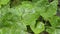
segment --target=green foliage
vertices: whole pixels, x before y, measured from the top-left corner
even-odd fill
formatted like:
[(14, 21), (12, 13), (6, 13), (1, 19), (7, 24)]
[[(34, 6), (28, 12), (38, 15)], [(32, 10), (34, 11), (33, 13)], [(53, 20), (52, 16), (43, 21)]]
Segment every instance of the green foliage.
[(2, 4), (3, 5), (7, 4), (10, 0), (0, 0), (0, 9)]
[[(59, 32), (60, 32), (60, 17), (56, 16), (56, 13), (57, 13), (57, 5), (58, 5), (58, 0), (53, 0), (51, 3), (48, 2), (48, 0), (32, 0), (31, 2), (30, 0), (14, 0), (14, 1), (11, 1), (11, 0), (0, 0), (0, 34), (29, 34), (27, 30), (27, 27), (26, 27), (28, 25), (30, 26), (30, 28), (34, 32), (34, 34), (38, 34), (46, 30), (46, 32), (48, 32), (49, 34), (60, 34)], [(40, 19), (40, 20), (38, 18), (40, 18), (41, 15), (43, 18)], [(51, 26), (50, 27), (48, 23), (50, 23)], [(49, 21), (48, 23), (46, 21)], [(44, 19), (42, 20), (42, 19)], [(45, 20), (43, 21), (43, 20)], [(11, 2), (10, 1), (11, 1)], [(45, 21), (45, 22), (44, 22)], [(46, 26), (45, 25), (46, 25)], [(53, 32), (52, 32), (53, 31)]]
[(52, 16), (49, 20), (52, 26), (55, 27), (60, 27), (60, 17), (54, 16)]
[(44, 31), (45, 28), (43, 23), (41, 21), (40, 23), (38, 22), (35, 28), (35, 23), (37, 22), (34, 23), (33, 21), (32, 24), (30, 26), (34, 33), (37, 34), (42, 33), (40, 32)]
[(49, 32), (49, 34), (60, 34), (60, 29), (58, 29), (50, 27), (51, 28), (48, 28), (45, 30)]

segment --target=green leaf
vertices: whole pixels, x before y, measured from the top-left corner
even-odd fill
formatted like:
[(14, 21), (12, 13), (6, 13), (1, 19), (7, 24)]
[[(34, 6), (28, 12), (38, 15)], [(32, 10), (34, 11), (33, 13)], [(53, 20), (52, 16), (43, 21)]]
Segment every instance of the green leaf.
[(49, 4), (48, 0), (40, 0), (36, 2), (35, 5), (39, 7), (44, 7)]
[(54, 27), (60, 27), (60, 17), (56, 16), (53, 16), (50, 18), (49, 19), (50, 24)]
[(0, 9), (1, 15), (0, 13), (1, 18), (0, 16), (1, 21), (0, 19), (0, 25), (3, 26), (8, 26), (8, 27), (16, 23), (16, 22), (20, 22), (21, 18), (21, 13), (20, 15), (21, 11), (20, 13), (17, 9), (12, 8), (4, 7)]
[(50, 34), (60, 34), (60, 29), (50, 28), (46, 29), (46, 31)]
[(0, 4), (6, 4), (11, 0), (0, 0)]
[(58, 0), (54, 0), (54, 1), (50, 3), (50, 4), (46, 6), (45, 11), (46, 12), (40, 14), (45, 18), (45, 19), (50, 17), (54, 15), (56, 15), (57, 11), (56, 13), (57, 9)]
[[(26, 29), (23, 25), (24, 24), (19, 23), (21, 24), (16, 24), (13, 26), (9, 28), (7, 27), (3, 27), (5, 28), (0, 29), (0, 34), (26, 34), (25, 28)], [(23, 28), (24, 28), (24, 29), (23, 30)]]
[(10, 0), (0, 0), (0, 8), (1, 6), (2, 5), (3, 5), (7, 4)]
[(26, 34), (26, 29), (27, 31), (26, 26), (26, 25), (20, 21), (21, 19), (21, 15), (22, 15), (20, 11), (15, 8), (9, 8), (8, 6), (4, 6), (4, 7), (0, 9), (0, 34)]
[(43, 23), (42, 22), (38, 22), (36, 26), (35, 28), (35, 26), (36, 22), (32, 22), (32, 24), (30, 26), (32, 30), (35, 34), (38, 34), (42, 32), (42, 30), (43, 32), (45, 28)]
[[(19, 8), (19, 11), (21, 11), (22, 12), (22, 16), (21, 17), (22, 17), (22, 20), (21, 21), (27, 25), (30, 25), (34, 20), (37, 20), (38, 17), (39, 17), (39, 15), (36, 10), (36, 12), (34, 6), (31, 3), (23, 2), (22, 5), (18, 6), (17, 8)], [(19, 8), (20, 7), (20, 8)]]

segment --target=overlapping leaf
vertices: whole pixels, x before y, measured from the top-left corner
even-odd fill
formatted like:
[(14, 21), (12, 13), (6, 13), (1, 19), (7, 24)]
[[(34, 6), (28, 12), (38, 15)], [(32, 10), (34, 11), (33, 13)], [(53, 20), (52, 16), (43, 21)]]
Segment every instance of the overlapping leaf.
[[(26, 25), (19, 20), (21, 20), (21, 15), (20, 12), (18, 12), (19, 11), (13, 8), (7, 8), (7, 7), (4, 7), (0, 9), (1, 14), (0, 14), (0, 34), (26, 34), (25, 30), (26, 31)], [(7, 9), (6, 8), (7, 8)], [(25, 32), (25, 33), (24, 32)]]
[[(60, 34), (59, 31), (60, 31), (60, 29), (56, 29), (56, 27), (60, 27), (60, 17), (57, 16), (53, 16), (56, 15), (57, 5), (58, 4), (58, 0), (55, 0), (53, 2), (49, 3), (48, 0), (32, 0), (32, 2), (30, 2), (26, 0), (21, 0), (22, 1), (21, 4), (18, 6), (11, 5), (12, 6), (11, 8), (8, 6), (5, 7), (5, 6), (3, 6), (2, 8), (0, 8), (0, 34), (26, 34), (26, 25), (30, 25), (30, 26), (33, 32), (36, 34), (38, 34), (41, 33), (42, 31), (44, 31), (45, 27), (44, 24), (42, 22), (36, 22), (37, 19), (38, 19), (39, 16), (42, 16), (46, 20), (47, 19), (52, 26), (51, 26), (52, 28), (49, 28), (47, 27), (46, 31), (48, 32), (49, 34)], [(0, 7), (1, 7), (1, 5), (4, 5), (7, 4), (10, 0), (0, 0)], [(18, 1), (19, 4), (20, 0)], [(18, 4), (17, 4), (18, 5)], [(14, 7), (13, 6), (14, 6)], [(12, 7), (13, 7), (13, 8)], [(48, 19), (47, 18), (48, 18)], [(37, 23), (37, 24), (36, 24)], [(53, 32), (52, 31), (53, 31)]]
[[(50, 3), (50, 4), (46, 6), (45, 11), (46, 12), (40, 14), (45, 18), (52, 17), (50, 16), (56, 15), (57, 11), (56, 13), (58, 1), (56, 0), (54, 0), (54, 1)], [(51, 10), (52, 10), (52, 11), (51, 12)]]
[[(39, 15), (35, 10), (34, 6), (30, 3), (24, 2), (26, 3), (22, 3), (22, 5), (21, 5), (19, 10), (22, 11), (22, 22), (26, 24), (26, 25), (30, 25), (32, 21), (33, 23), (34, 20), (38, 20), (36, 19), (40, 16)], [(18, 6), (18, 8), (19, 8), (19, 7)]]

